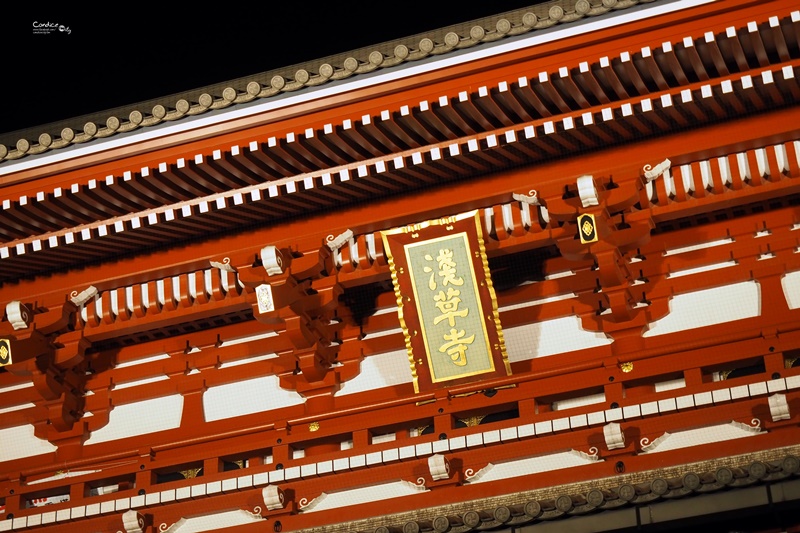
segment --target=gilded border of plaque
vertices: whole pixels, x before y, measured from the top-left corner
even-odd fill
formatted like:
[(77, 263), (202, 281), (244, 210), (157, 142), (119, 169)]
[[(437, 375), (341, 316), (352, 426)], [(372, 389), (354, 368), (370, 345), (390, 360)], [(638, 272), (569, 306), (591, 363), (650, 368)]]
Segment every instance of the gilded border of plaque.
[(457, 215), (401, 227), (381, 232), (384, 250), (390, 269), (398, 307), (398, 315), (404, 335), (415, 391), (419, 392), (472, 381), (511, 374), (499, 317), (497, 302), (486, 255), (480, 216), (477, 210)]

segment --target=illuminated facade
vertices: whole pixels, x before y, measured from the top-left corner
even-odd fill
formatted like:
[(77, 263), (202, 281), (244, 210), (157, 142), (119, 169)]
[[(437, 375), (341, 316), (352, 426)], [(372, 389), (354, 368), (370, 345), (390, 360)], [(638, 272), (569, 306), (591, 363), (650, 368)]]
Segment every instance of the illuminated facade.
[(377, 46), (372, 53), (197, 97), (159, 104), (151, 110), (0, 148), (2, 193), (0, 267), (0, 504), (0, 531), (305, 531), (538, 531), (561, 519), (570, 530), (607, 530), (745, 515), (762, 525), (798, 531), (800, 411), (800, 180), (800, 12), (792, 1), (568, 1), (543, 5), (423, 39)]

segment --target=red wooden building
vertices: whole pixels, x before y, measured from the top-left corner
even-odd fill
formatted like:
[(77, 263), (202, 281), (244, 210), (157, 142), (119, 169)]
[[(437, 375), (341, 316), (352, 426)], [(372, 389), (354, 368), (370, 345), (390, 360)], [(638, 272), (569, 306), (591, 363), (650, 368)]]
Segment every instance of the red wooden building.
[(800, 530), (800, 418), (800, 129), (800, 10), (789, 0), (563, 0), (401, 41), (292, 72), (276, 72), (161, 104), (0, 146), (0, 305), (0, 531), (213, 531), (435, 532), (660, 529), (713, 520), (761, 531)]

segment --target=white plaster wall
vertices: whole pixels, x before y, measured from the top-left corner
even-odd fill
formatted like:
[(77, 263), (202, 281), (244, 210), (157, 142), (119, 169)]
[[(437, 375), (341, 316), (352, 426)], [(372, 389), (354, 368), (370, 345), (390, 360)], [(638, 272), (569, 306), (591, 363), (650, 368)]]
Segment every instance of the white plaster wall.
[(643, 336), (649, 337), (667, 334), (751, 317), (760, 316), (760, 286), (755, 281), (748, 281), (714, 288), (701, 290), (677, 295), (670, 300), (670, 312), (665, 317), (650, 324), (648, 329)]
[(344, 383), (337, 395), (341, 396), (406, 383), (411, 383), (412, 379), (407, 351), (404, 349), (367, 357), (361, 362), (360, 373), (352, 379)]
[(7, 428), (0, 430), (0, 462), (9, 461), (54, 452), (57, 448), (45, 440), (37, 438), (34, 434), (34, 426), (29, 424), (21, 426)]
[(784, 293), (789, 309), (795, 309), (800, 308), (800, 271), (788, 273), (781, 280)]
[(270, 410), (302, 404), (306, 400), (297, 392), (281, 389), (278, 376), (265, 376), (208, 388), (203, 395), (203, 405), (205, 418), (207, 422), (235, 417)]
[(109, 423), (92, 434), (85, 444), (88, 445), (177, 428), (181, 421), (184, 400), (182, 395), (177, 394), (113, 407), (109, 415)]
[(510, 362), (522, 361), (572, 351), (608, 345), (613, 341), (606, 337), (603, 333), (591, 332), (582, 329), (579, 317), (575, 316), (570, 316), (526, 325), (503, 329), (508, 356)]

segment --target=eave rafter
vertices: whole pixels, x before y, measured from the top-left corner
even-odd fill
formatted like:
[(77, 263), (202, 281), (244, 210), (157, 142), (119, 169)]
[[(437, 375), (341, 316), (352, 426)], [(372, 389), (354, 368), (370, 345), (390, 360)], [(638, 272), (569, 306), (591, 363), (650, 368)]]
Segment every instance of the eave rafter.
[[(785, 178), (797, 174), (797, 143), (789, 142), (772, 147), (741, 152), (737, 155), (720, 151), (719, 145), (740, 145), (748, 140), (748, 132), (774, 124), (779, 118), (790, 126), (779, 138), (789, 141), (796, 132), (791, 126), (796, 111), (791, 108), (771, 115), (744, 118), (737, 128), (722, 126), (687, 133), (668, 141), (641, 141), (636, 152), (639, 159), (630, 159), (631, 153), (627, 147), (613, 148), (601, 155), (588, 154), (580, 159), (543, 164), (537, 167), (538, 192), (541, 198), (560, 196), (574, 179), (564, 176), (579, 176), (587, 171), (609, 173), (618, 184), (638, 181), (642, 167), (667, 156), (676, 161), (672, 173), (656, 180), (643, 190), (640, 204), (647, 203), (647, 196), (652, 196), (651, 215), (657, 224), (679, 217), (714, 210), (715, 205), (723, 206), (790, 195), (796, 187), (794, 180)], [(35, 291), (25, 279), (6, 287), (11, 299), (28, 299), (34, 294), (48, 294), (50, 285), (62, 295), (40, 300), (41, 305), (54, 305), (63, 301), (63, 288), (71, 286), (79, 292), (91, 284), (106, 289), (152, 281), (208, 268), (208, 260), (220, 258), (206, 255), (199, 247), (239, 251), (235, 264), (242, 266), (252, 263), (262, 246), (251, 243), (274, 243), (302, 253), (319, 248), (323, 235), (280, 243), (274, 226), (240, 236), (223, 237), (169, 252), (150, 252), (148, 260), (149, 269), (142, 269), (142, 263), (117, 262), (114, 280), (128, 280), (108, 282), (99, 267), (85, 266), (80, 270), (51, 276), (52, 284), (46, 280), (37, 280)], [(414, 217), (432, 218), (488, 205), (507, 202), (512, 191), (526, 191), (533, 185), (529, 172), (514, 169), (492, 175), (493, 189), (498, 193), (488, 198), (474, 196), (475, 190), (468, 182), (454, 183), (446, 188), (429, 190), (430, 204), (440, 206), (436, 211), (418, 214)], [(166, 237), (172, 221), (166, 220), (170, 214), (177, 219), (176, 209), (167, 209), (138, 218), (139, 229), (81, 241), (79, 236), (85, 231), (88, 235), (101, 230), (89, 228), (77, 232), (73, 244), (8, 257), (0, 261), (14, 268), (41, 268), (41, 258), (56, 253), (55, 258), (64, 259), (77, 257), (70, 252), (84, 250), (83, 245), (93, 245), (96, 253), (103, 253), (106, 238), (112, 247), (116, 239), (157, 229)], [(371, 205), (358, 207), (361, 230), (414, 222), (399, 211), (395, 202), (376, 200)], [(336, 228), (333, 213), (320, 213), (307, 222), (300, 221), (283, 224), (280, 228), (290, 228), (293, 235), (314, 235), (312, 228), (330, 227), (332, 232), (340, 232), (347, 228)], [(533, 223), (527, 232), (538, 233), (543, 245), (553, 236), (540, 207), (537, 224)], [(515, 241), (504, 240), (506, 223), (502, 209), (496, 219), (498, 246), (502, 249)], [(698, 153), (715, 156), (680, 165), (677, 161), (689, 159), (692, 154), (678, 155), (685, 145), (692, 145)], [(245, 196), (233, 194), (222, 202), (233, 215), (238, 207), (246, 207)], [(202, 220), (201, 210), (214, 210), (217, 200), (197, 202), (197, 218)], [(606, 153), (624, 164), (609, 169)], [(35, 249), (35, 244), (19, 244)], [(150, 220), (156, 221), (155, 226), (148, 225)]]
[[(100, 259), (112, 252), (117, 254), (134, 252), (143, 246), (164, 243), (176, 236), (191, 238), (207, 233), (209, 226), (220, 232), (249, 220), (278, 222), (283, 214), (296, 214), (324, 208), (328, 202), (320, 203), (316, 190), (326, 190), (340, 198), (363, 199), (363, 195), (378, 192), (373, 185), (361, 184), (371, 172), (391, 178), (390, 164), (399, 172), (404, 168), (417, 168), (426, 160), (433, 169), (440, 160), (447, 159), (447, 152), (454, 161), (462, 152), (469, 154), (473, 140), (462, 143), (452, 143), (446, 146), (434, 147), (426, 154), (414, 151), (363, 165), (350, 166), (321, 174), (282, 179), (274, 184), (262, 185), (165, 206), (80, 226), (70, 229), (11, 242), (0, 248), (0, 269), (5, 269), (8, 277), (15, 278), (22, 272), (29, 274), (43, 269), (45, 255), (61, 259), (60, 264), (70, 261), (64, 253), (82, 253), (81, 263), (88, 258)], [(767, 175), (764, 167), (775, 169), (768, 176), (773, 182), (779, 174), (775, 170), (790, 174), (797, 166), (797, 147), (788, 142), (798, 137), (791, 127), (784, 136), (773, 137), (768, 141), (789, 143), (781, 151), (781, 161), (775, 159), (776, 153), (766, 152), (753, 157), (742, 172)], [(480, 141), (488, 153), (502, 154), (526, 143), (525, 137), (536, 138), (535, 130), (526, 128), (487, 135)], [(686, 189), (691, 189), (695, 197), (706, 196), (703, 192), (706, 187), (691, 185), (685, 188), (659, 189), (649, 194), (658, 204), (664, 205), (671, 195), (679, 201), (686, 198)], [(717, 189), (721, 192), (722, 180), (733, 182), (734, 188), (741, 189), (742, 179), (733, 175), (721, 179)], [(448, 173), (438, 175), (439, 180), (452, 180), (459, 177), (451, 168)], [(709, 181), (702, 168), (696, 177)], [(785, 119), (795, 111), (790, 109), (780, 113)], [(549, 188), (554, 189), (563, 184), (551, 183)], [(761, 182), (761, 176), (756, 176), (755, 186)], [(547, 183), (542, 183), (542, 189), (547, 192)], [(770, 158), (766, 164), (759, 157)]]
[[(747, 26), (750, 31), (762, 32), (780, 63), (760, 64), (731, 75), (724, 68), (714, 77), (707, 77), (692, 58), (700, 49), (708, 57), (717, 41), (726, 41), (724, 63), (733, 64), (736, 51), (752, 44), (752, 37), (740, 39), (736, 32), (684, 39), (682, 43), (645, 47), (636, 55), (625, 52), (611, 62), (606, 56), (591, 64), (585, 62), (550, 73), (479, 88), (475, 94), (461, 91), (438, 98), (438, 103), (425, 101), (359, 115), (360, 120), (345, 119), (340, 126), (313, 127), (202, 154), (177, 158), (174, 163), (162, 162), (99, 177), (21, 195), (18, 200), (3, 203), (9, 234), (3, 258), (115, 234), (117, 250), (132, 250), (158, 238), (155, 228), (143, 228), (154, 219), (174, 223), (174, 231), (187, 237), (197, 232), (197, 223), (183, 216), (205, 214), (208, 223), (225, 225), (223, 206), (257, 203), (247, 209), (254, 216), (276, 220), (298, 212), (365, 198), (365, 194), (390, 194), (402, 187), (419, 187), (439, 180), (485, 173), (488, 169), (545, 159), (564, 150), (574, 151), (666, 130), (742, 112), (791, 102), (798, 92), (791, 55), (793, 46), (774, 36), (796, 33), (795, 22), (774, 18)], [(587, 79), (607, 96), (592, 104), (594, 98), (570, 98), (570, 88), (590, 94)], [(644, 93), (625, 89), (620, 80), (640, 79), (643, 75), (652, 77)], [(667, 70), (672, 86), (658, 85), (653, 64)], [(346, 156), (346, 146), (365, 148), (364, 156)], [(140, 229), (137, 242), (116, 233)], [(541, 104), (539, 111), (516, 113), (525, 105)], [(431, 123), (453, 126), (442, 131), (431, 129)], [(270, 204), (267, 212), (258, 207), (261, 199)], [(60, 229), (77, 225), (79, 232)], [(321, 155), (325, 145), (330, 156)]]

